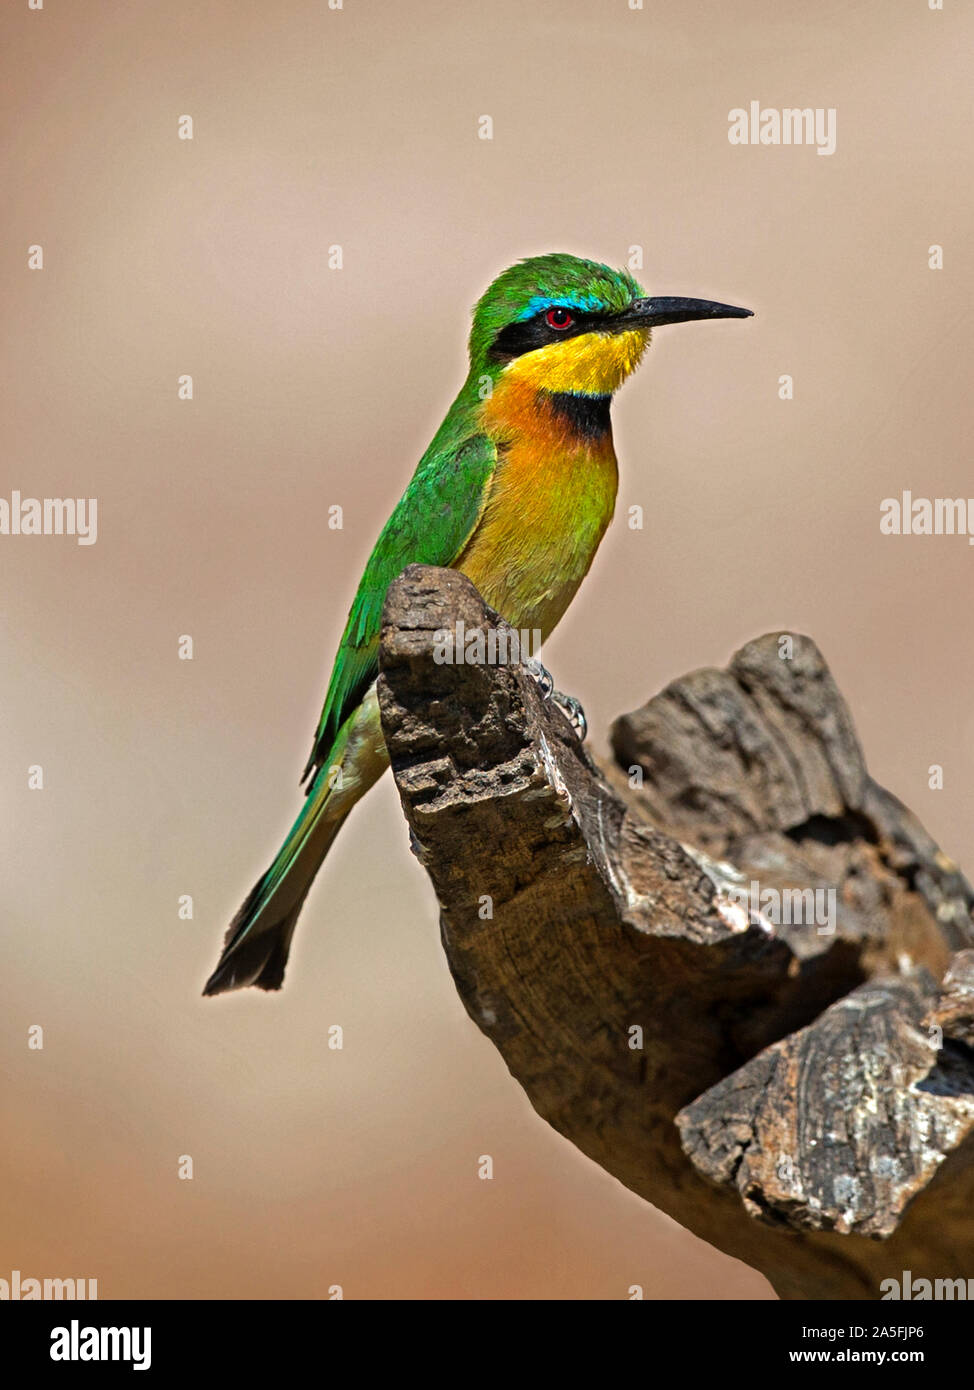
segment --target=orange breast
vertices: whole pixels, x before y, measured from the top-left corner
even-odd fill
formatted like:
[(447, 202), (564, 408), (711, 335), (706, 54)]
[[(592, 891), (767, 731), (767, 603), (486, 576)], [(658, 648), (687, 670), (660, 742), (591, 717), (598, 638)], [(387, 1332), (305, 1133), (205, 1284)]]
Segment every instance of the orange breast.
[(523, 382), (501, 380), (483, 409), (483, 426), (498, 445), (499, 461), (478, 526), (455, 566), (474, 582), (488, 603), (516, 628), (540, 629), (544, 641), (567, 608), (588, 569), (613, 513), (619, 477), (609, 429), (594, 438), (576, 429), (545, 395)]

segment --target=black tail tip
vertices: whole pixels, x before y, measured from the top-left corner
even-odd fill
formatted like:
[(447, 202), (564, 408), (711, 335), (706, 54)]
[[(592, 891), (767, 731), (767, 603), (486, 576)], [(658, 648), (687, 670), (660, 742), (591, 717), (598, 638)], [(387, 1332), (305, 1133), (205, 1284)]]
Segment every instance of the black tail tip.
[(236, 944), (227, 947), (203, 988), (203, 997), (211, 997), (253, 985), (266, 991), (277, 991), (282, 987), (293, 930), (293, 920), (275, 929), (263, 932), (253, 938), (245, 937)]

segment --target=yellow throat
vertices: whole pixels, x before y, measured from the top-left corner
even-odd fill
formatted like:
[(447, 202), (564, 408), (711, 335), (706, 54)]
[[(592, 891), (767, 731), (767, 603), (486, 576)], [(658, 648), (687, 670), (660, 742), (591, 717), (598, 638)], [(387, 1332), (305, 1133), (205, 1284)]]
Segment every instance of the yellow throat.
[(633, 329), (613, 334), (594, 332), (582, 334), (543, 347), (514, 358), (505, 369), (505, 374), (539, 390), (555, 393), (612, 395), (638, 365), (649, 341), (649, 329)]

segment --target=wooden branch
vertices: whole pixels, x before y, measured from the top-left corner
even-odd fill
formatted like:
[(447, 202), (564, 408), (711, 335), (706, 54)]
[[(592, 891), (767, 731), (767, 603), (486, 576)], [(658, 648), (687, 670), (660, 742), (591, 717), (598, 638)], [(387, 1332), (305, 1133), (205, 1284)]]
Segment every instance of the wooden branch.
[(612, 728), (615, 765), (601, 769), (578, 743), (562, 713), (521, 665), (442, 660), (444, 631), (506, 630), (462, 574), (413, 565), (389, 590), (381, 640), (379, 693), (384, 733), (414, 846), (438, 893), (444, 949), (467, 1012), (498, 1048), (539, 1114), (617, 1179), (708, 1241), (764, 1272), (782, 1297), (877, 1298), (883, 1278), (966, 1278), (974, 1252), (974, 969), (971, 888), (906, 808), (869, 778), (847, 708), (816, 646), (807, 638), (780, 633), (747, 644), (726, 669), (685, 676)]

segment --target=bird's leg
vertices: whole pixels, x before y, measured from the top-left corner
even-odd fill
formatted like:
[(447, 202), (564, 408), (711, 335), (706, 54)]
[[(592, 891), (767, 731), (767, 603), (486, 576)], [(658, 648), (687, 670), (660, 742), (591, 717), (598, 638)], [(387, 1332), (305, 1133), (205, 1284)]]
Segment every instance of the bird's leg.
[(584, 742), (587, 736), (587, 720), (580, 702), (574, 697), (554, 689), (553, 679), (545, 667), (536, 658), (524, 662), (525, 668), (537, 684), (544, 700), (551, 699), (561, 710), (569, 722), (580, 743)]

